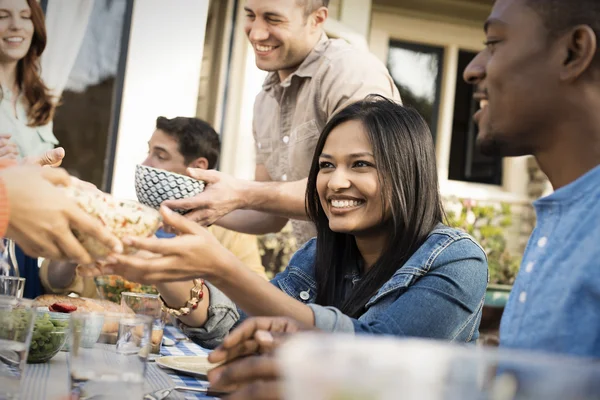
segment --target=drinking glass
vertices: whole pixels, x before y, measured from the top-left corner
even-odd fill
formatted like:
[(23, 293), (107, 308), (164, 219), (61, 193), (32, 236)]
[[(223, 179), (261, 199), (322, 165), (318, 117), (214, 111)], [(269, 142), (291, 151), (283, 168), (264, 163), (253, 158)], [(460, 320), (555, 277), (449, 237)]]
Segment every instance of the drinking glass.
[(144, 382), (150, 345), (152, 318), (142, 315), (118, 313), (98, 313), (76, 312), (71, 314), (70, 327), (71, 339), (69, 354), (69, 369), (72, 398), (80, 399), (92, 397), (96, 400), (106, 400), (118, 398), (135, 399), (142, 399), (144, 395)]
[(123, 292), (121, 295), (121, 304), (122, 312), (129, 312), (133, 311), (135, 314), (146, 315), (153, 318), (151, 340), (152, 344), (151, 349), (151, 358), (154, 358), (160, 354), (162, 340), (164, 331), (165, 321), (164, 315), (162, 311), (162, 302), (157, 294), (138, 293), (130, 292)]
[(0, 399), (18, 399), (19, 397), (21, 380), (25, 366), (32, 334), (35, 317), (35, 310), (33, 307), (33, 300), (19, 298), (12, 296), (4, 296), (0, 295)]
[(15, 242), (9, 239), (4, 238), (0, 240), (0, 250), (1, 254), (0, 259), (0, 276), (20, 276), (18, 264), (16, 256), (16, 247)]
[(8, 296), (13, 297), (22, 298), (24, 290), (25, 284), (25, 278), (10, 276), (6, 276), (0, 275), (0, 295)]
[(533, 352), (459, 345), (441, 341), (418, 339), (401, 339), (347, 335), (327, 335), (312, 333), (300, 333), (284, 343), (276, 354), (283, 378), (283, 397), (288, 400), (309, 399), (313, 400), (340, 399), (345, 398), (379, 400), (480, 400), (596, 400), (600, 391), (600, 366), (594, 359), (576, 358)]

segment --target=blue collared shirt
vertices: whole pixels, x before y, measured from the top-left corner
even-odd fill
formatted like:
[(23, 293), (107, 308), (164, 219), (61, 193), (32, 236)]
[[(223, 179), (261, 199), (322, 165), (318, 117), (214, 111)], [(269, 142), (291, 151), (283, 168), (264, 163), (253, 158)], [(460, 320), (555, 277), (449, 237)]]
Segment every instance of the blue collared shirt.
[(504, 347), (562, 353), (581, 356), (600, 357), (600, 165), (570, 184), (559, 189), (552, 194), (534, 203), (537, 216), (537, 225), (528, 243), (520, 270), (504, 312), (500, 332), (500, 344)]

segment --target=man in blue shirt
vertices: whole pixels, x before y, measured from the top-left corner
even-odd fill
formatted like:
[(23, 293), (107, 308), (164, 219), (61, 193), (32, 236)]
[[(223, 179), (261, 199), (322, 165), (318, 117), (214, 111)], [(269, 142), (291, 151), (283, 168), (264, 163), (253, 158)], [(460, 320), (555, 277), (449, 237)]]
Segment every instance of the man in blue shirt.
[(482, 151), (489, 155), (512, 156), (533, 155), (555, 189), (554, 193), (535, 202), (537, 225), (531, 237), (523, 259), (523, 263), (504, 313), (500, 330), (500, 345), (504, 347), (562, 353), (581, 356), (600, 357), (600, 56), (600, 2), (596, 0), (497, 0), (485, 25), (487, 39), (486, 46), (465, 70), (465, 80), (477, 86), (476, 97), (482, 105), (475, 117), (480, 129), (477, 141)]

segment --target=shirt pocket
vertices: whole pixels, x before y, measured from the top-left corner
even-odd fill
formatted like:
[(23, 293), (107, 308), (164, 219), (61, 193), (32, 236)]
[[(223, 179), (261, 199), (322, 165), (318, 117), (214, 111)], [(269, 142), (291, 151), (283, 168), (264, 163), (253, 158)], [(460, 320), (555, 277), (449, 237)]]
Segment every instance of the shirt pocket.
[(313, 158), (316, 146), (320, 133), (316, 121), (314, 119), (300, 125), (295, 129), (292, 132), (289, 139), (289, 146), (288, 150), (290, 166), (290, 170), (297, 176), (303, 178), (308, 176)]
[(297, 267), (289, 267), (288, 274), (277, 282), (282, 291), (299, 301), (309, 304), (310, 303), (314, 303), (316, 299), (316, 283), (312, 277)]
[(404, 267), (395, 273), (390, 280), (385, 283), (378, 291), (367, 303), (365, 307), (368, 308), (370, 307), (389, 295), (401, 293), (405, 292), (410, 286), (416, 282), (423, 273), (420, 269)]

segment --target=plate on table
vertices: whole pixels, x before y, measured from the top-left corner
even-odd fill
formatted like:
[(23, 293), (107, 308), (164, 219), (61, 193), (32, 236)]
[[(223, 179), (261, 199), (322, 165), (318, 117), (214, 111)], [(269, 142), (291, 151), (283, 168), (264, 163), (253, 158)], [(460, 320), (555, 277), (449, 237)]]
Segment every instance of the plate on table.
[(183, 374), (202, 378), (206, 379), (208, 371), (219, 365), (208, 362), (207, 355), (203, 355), (201, 356), (164, 356), (156, 359), (156, 364), (163, 368), (167, 368)]

